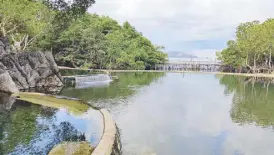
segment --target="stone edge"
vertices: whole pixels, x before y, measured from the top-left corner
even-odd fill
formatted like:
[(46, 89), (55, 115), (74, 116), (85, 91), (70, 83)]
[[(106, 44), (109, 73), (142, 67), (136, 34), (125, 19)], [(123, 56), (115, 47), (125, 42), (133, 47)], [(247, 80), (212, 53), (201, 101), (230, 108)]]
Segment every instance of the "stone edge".
[(111, 155), (112, 153), (113, 148), (115, 141), (116, 136), (116, 132), (117, 132), (115, 123), (110, 113), (105, 109), (100, 109), (101, 114), (103, 115), (104, 123), (104, 128), (102, 137), (99, 143), (96, 147), (94, 151), (93, 151), (91, 155)]
[[(105, 109), (99, 109), (99, 110), (103, 117), (103, 133), (98, 145), (95, 148), (91, 155), (111, 155), (113, 151), (113, 145), (114, 147), (117, 131), (116, 125), (110, 113)], [(39, 95), (44, 96), (42, 95), (46, 95), (42, 93), (29, 93), (27, 94)], [(18, 96), (17, 92), (11, 95)]]

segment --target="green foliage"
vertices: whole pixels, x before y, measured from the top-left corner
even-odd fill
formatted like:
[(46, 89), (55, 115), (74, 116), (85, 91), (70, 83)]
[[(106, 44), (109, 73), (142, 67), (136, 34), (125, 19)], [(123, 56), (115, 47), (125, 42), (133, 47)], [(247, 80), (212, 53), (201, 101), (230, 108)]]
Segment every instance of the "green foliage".
[(127, 21), (121, 27), (117, 21), (105, 16), (87, 14), (72, 23), (68, 29), (62, 33), (58, 41), (60, 45), (59, 48), (60, 52), (55, 55), (59, 64), (67, 66), (78, 67), (103, 69), (150, 69), (154, 67), (156, 63), (162, 63), (166, 61), (167, 55), (163, 54), (160, 47), (153, 45), (148, 39), (144, 37), (138, 32)]
[(31, 45), (41, 34), (45, 33), (46, 28), (49, 26), (51, 18), (50, 19), (51, 13), (46, 6), (39, 1), (21, 0), (1, 0), (0, 10), (0, 37), (9, 37), (13, 46), (17, 51), (21, 51), (26, 50), (27, 46)]
[(273, 51), (274, 39), (274, 19), (269, 19), (262, 23), (258, 21), (249, 22), (240, 24), (237, 28), (235, 41), (228, 41), (227, 48), (222, 51), (217, 56), (225, 65), (229, 65), (235, 68), (239, 68), (243, 67), (247, 68), (254, 73), (267, 71), (269, 72), (273, 71), (273, 55), (274, 49)]
[(44, 50), (51, 50), (55, 53), (57, 53), (56, 51), (60, 52), (60, 45), (58, 41), (62, 33), (67, 30), (68, 27), (76, 20), (84, 15), (85, 15), (86, 10), (96, 2), (93, 0), (75, 0), (71, 1), (61, 0), (53, 0), (55, 1), (49, 0), (42, 0), (42, 1), (54, 14), (52, 17), (52, 21), (50, 27), (50, 29), (47, 34), (43, 36), (36, 47), (37, 48)]
[(2, 0), (0, 7), (1, 30), (0, 37), (9, 37), (13, 46), (16, 51), (37, 50), (47, 51), (52, 51), (59, 65), (74, 67), (102, 69), (153, 69), (157, 63), (165, 63), (167, 55), (162, 52), (163, 48), (153, 45), (148, 39), (144, 37), (132, 27), (128, 21), (121, 25), (116, 21), (106, 16), (99, 16), (95, 14), (89, 14), (85, 11), (96, 1), (92, 0), (75, 0), (70, 3), (64, 0), (58, 0), (54, 1), (48, 0), (40, 0), (36, 1), (24, 0)]
[(218, 59), (222, 60), (223, 63), (227, 65), (230, 65), (236, 68), (242, 65), (243, 59), (240, 58), (242, 58), (239, 48), (238, 50), (238, 46), (236, 42), (232, 40), (231, 40), (227, 42), (227, 46), (229, 46), (221, 52), (219, 56), (218, 54)]

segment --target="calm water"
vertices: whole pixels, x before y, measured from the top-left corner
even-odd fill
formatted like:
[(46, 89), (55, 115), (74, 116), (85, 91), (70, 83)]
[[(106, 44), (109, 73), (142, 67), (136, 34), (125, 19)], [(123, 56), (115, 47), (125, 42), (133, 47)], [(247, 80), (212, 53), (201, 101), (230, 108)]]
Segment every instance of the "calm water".
[(33, 104), (27, 102), (15, 100), (15, 98), (0, 93), (0, 154), (21, 155), (31, 155), (29, 154), (45, 155), (57, 144), (63, 141), (89, 141), (93, 146), (97, 145), (101, 137), (102, 131), (102, 120), (100, 112), (90, 109), (85, 113), (75, 116), (68, 113), (63, 109), (55, 109)]
[(267, 83), (255, 83), (252, 80), (241, 77), (206, 74), (152, 73), (120, 73), (115, 75), (120, 78), (108, 86), (97, 88), (78, 89), (70, 88), (65, 88), (62, 92), (63, 95), (85, 99), (92, 104), (109, 109), (113, 115), (121, 131), (121, 136), (124, 155), (143, 155), (155, 153), (159, 155), (229, 155), (274, 155), (274, 85)]

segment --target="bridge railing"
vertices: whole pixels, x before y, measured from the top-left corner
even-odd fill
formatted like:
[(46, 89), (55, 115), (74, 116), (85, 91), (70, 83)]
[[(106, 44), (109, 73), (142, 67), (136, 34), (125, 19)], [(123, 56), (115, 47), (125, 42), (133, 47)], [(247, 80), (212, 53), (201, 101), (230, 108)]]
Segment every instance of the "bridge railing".
[(165, 63), (167, 64), (221, 64), (221, 62), (219, 61), (171, 61), (169, 62)]
[(158, 64), (155, 66), (155, 70), (174, 71), (174, 70), (189, 71), (202, 71), (211, 72), (215, 72), (219, 71), (219, 69), (221, 65), (221, 63), (216, 61), (181, 61), (179, 62), (170, 62), (163, 64)]

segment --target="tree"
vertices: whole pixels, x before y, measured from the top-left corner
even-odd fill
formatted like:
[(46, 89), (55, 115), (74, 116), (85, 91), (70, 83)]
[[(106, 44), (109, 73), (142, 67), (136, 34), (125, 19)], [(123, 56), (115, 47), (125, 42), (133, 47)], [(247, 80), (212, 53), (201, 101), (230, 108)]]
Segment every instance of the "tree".
[(60, 52), (56, 53), (56, 59), (58, 64), (74, 67), (97, 68), (100, 69), (104, 68), (111, 69), (149, 69), (155, 67), (155, 63), (162, 63), (166, 61), (167, 55), (163, 54), (162, 47), (153, 45), (148, 39), (144, 37), (132, 26), (126, 21), (121, 27), (117, 21), (105, 16), (100, 16), (93, 14), (85, 14), (84, 16), (76, 20), (69, 26), (67, 30), (62, 33), (58, 40), (59, 48), (58, 46)]
[(237, 28), (235, 41), (228, 41), (227, 48), (217, 55), (218, 59), (222, 60), (223, 63), (230, 66), (235, 68), (240, 67), (245, 67), (254, 73), (266, 71), (270, 73), (273, 69), (272, 68), (273, 46), (274, 42), (274, 19), (269, 19), (262, 23), (258, 21), (249, 22), (240, 24)]
[(70, 3), (65, 0), (40, 0), (36, 1), (28, 0), (2, 0), (4, 4), (0, 6), (2, 11), (1, 14), (1, 37), (9, 37), (14, 47), (17, 51), (36, 50), (40, 50), (44, 51), (48, 50), (52, 51), (58, 65), (62, 65), (72, 67), (78, 67), (102, 69), (153, 69), (157, 63), (163, 63), (167, 61), (167, 55), (162, 52), (163, 47), (154, 45), (131, 25), (128, 21), (121, 25), (115, 20), (107, 16), (99, 16), (95, 14), (90, 14), (85, 11), (94, 4), (95, 0), (75, 0)]
[(1, 28), (0, 37), (6, 37), (11, 38), (13, 47), (18, 51), (23, 51), (37, 39), (41, 34), (45, 32), (44, 30), (48, 27), (50, 20), (51, 13), (42, 3), (34, 1), (26, 0), (1, 0), (0, 11), (1, 9), (0, 16), (0, 30)]
[(42, 44), (39, 44), (38, 47), (44, 50), (52, 50), (54, 54), (58, 53), (60, 51), (59, 46), (60, 48), (60, 42), (57, 41), (63, 32), (64, 32), (69, 28), (72, 23), (86, 14), (86, 10), (94, 4), (96, 2), (93, 0), (74, 0), (70, 3), (68, 3), (72, 1), (60, 0), (53, 0), (55, 1), (49, 0), (42, 0), (45, 5), (51, 10), (54, 12), (53, 21), (52, 19), (50, 31), (48, 31), (48, 34), (43, 36), (41, 40)]
[[(70, 27), (65, 31), (61, 35), (58, 40), (58, 44), (63, 45), (58, 48), (62, 51), (56, 54), (56, 58), (58, 62), (64, 65), (69, 65), (73, 67), (99, 68), (103, 68), (104, 64), (104, 59), (106, 54), (106, 50), (107, 44), (104, 33), (103, 32), (103, 28), (97, 23), (100, 23), (98, 16), (95, 16), (87, 14), (73, 23), (72, 23)], [(93, 23), (93, 25), (90, 24)]]

